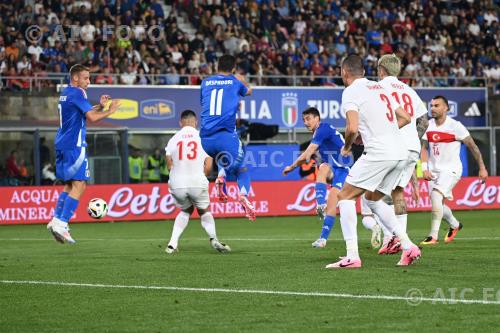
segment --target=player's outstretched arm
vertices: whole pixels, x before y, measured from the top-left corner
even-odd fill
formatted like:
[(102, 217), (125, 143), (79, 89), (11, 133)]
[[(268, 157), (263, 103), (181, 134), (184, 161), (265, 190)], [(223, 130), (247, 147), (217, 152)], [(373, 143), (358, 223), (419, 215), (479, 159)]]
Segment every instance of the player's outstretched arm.
[(313, 143), (310, 143), (307, 149), (290, 165), (284, 168), (283, 173), (283, 175), (286, 175), (297, 167), (304, 163), (305, 163), (311, 159), (313, 155), (317, 150), (318, 149), (318, 145)]
[(483, 182), (487, 179), (488, 175), (488, 173), (483, 160), (482, 155), (474, 140), (471, 136), (467, 136), (466, 138), (461, 141), (466, 145), (476, 161), (478, 163), (479, 167), (479, 172), (478, 176)]
[(411, 118), (409, 114), (404, 111), (402, 107), (398, 107), (395, 112), (398, 124), (398, 127), (401, 128), (411, 123)]
[(104, 107), (100, 104), (95, 106), (88, 112), (86, 114), (87, 119), (92, 122), (96, 122), (109, 116), (115, 112), (117, 112), (116, 111), (120, 105), (120, 101), (118, 100), (113, 100), (110, 105), (107, 111), (102, 111)]
[(351, 151), (352, 145), (356, 140), (358, 136), (359, 126), (359, 117), (358, 112), (350, 110), (346, 112), (346, 123), (345, 142), (344, 146), (341, 151), (341, 155), (345, 156), (349, 155)]

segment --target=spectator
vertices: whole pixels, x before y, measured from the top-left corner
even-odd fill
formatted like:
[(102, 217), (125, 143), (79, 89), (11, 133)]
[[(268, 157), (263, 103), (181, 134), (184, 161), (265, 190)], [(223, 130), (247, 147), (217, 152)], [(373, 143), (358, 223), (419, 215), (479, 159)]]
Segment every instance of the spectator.
[(98, 84), (113, 84), (113, 78), (111, 74), (110, 73), (110, 69), (109, 67), (105, 67), (104, 69), (104, 73), (99, 73), (96, 77), (93, 83)]
[(221, 12), (219, 8), (216, 8), (213, 16), (211, 16), (211, 26), (214, 27), (218, 25), (221, 25), (223, 29), (225, 29), (227, 25), (227, 24), (224, 18), (221, 14)]
[(11, 91), (20, 91), (22, 90), (24, 85), (22, 80), (18, 77), (16, 71), (14, 67), (11, 67), (7, 72), (9, 77), (6, 81), (6, 88)]
[(21, 73), (23, 69), (26, 69), (31, 70), (31, 63), (26, 55), (24, 55), (21, 60), (17, 63), (17, 72), (20, 73)]
[[(127, 68), (132, 65), (141, 84), (146, 83), (147, 74), (166, 74), (167, 67), (176, 66), (176, 72), (194, 76), (192, 80), (179, 79), (180, 83), (198, 82), (197, 77), (211, 72), (220, 54), (229, 53), (237, 56), (240, 69), (245, 74), (262, 75), (271, 73), (302, 74), (310, 77), (316, 53), (323, 69), (333, 65), (335, 73), (343, 54), (356, 53), (369, 58), (365, 61), (367, 73), (376, 73), (376, 61), (370, 60), (386, 53), (396, 53), (402, 57), (403, 68), (412, 69), (412, 62), (424, 65), (411, 72), (418, 76), (426, 74), (428, 69), (455, 82), (456, 70), (450, 59), (463, 66), (464, 70), (471, 68), (475, 76), (487, 75), (492, 78), (491, 70), (499, 64), (498, 47), (498, 15), (495, 7), (489, 7), (489, 2), (479, 5), (467, 2), (460, 6), (449, 6), (443, 1), (407, 2), (403, 1), (370, 3), (341, 0), (329, 1), (325, 3), (281, 0), (273, 2), (262, 1), (214, 2), (176, 2), (166, 19), (161, 1), (81, 1), (56, 3), (48, 1), (28, 1), (26, 7), (13, 2), (3, 2), (0, 13), (0, 73), (4, 74), (14, 66), (15, 75), (19, 76), (28, 62), (36, 72), (67, 72), (68, 66), (76, 62), (88, 63), (99, 78), (106, 78), (109, 73), (119, 74), (113, 83), (120, 83), (122, 74), (131, 81), (135, 78)], [(26, 45), (24, 33), (30, 24), (37, 24), (42, 27), (43, 34), (40, 42)], [(131, 25), (129, 38), (117, 38), (114, 32), (105, 26)], [(183, 31), (177, 23), (178, 16), (187, 18), (186, 26), (193, 25), (197, 32), (194, 37), (189, 30)], [(71, 40), (71, 26), (80, 27), (80, 40)], [(17, 89), (16, 80), (3, 79), (4, 86), (10, 83), (9, 89)], [(151, 28), (158, 25), (162, 34)], [(147, 35), (154, 31), (154, 41)], [(320, 70), (316, 63), (314, 69), (317, 74)], [(367, 47), (376, 51), (367, 54)], [(254, 82), (267, 83), (259, 78)], [(22, 59), (27, 54), (27, 62)]]
[(28, 49), (28, 53), (30, 56), (30, 58), (34, 59), (37, 63), (38, 61), (39, 63), (41, 54), (43, 54), (43, 49), (38, 43), (34, 42), (32, 42)]
[(174, 65), (167, 70), (166, 80), (165, 84), (170, 85), (178, 85), (180, 82), (180, 78)]
[(136, 82), (137, 78), (137, 73), (135, 69), (134, 69), (132, 65), (128, 65), (126, 71), (120, 75), (120, 80), (122, 84), (131, 85), (132, 85)]
[(6, 163), (7, 174), (8, 176), (13, 178), (17, 178), (21, 176), (21, 171), (17, 161), (18, 153), (16, 150), (12, 150), (9, 157), (7, 158)]
[(148, 85), (149, 83), (149, 81), (146, 76), (143, 68), (139, 68), (138, 78), (137, 80), (137, 84), (142, 85)]

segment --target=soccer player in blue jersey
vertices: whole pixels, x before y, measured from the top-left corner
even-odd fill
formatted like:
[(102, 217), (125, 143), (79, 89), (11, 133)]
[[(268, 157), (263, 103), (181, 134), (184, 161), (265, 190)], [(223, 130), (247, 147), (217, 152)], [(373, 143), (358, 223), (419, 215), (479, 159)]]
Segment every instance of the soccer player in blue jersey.
[(207, 154), (215, 159), (219, 169), (216, 185), (219, 201), (226, 202), (227, 198), (225, 178), (229, 175), (236, 176), (240, 194), (239, 201), (243, 207), (248, 218), (253, 221), (256, 217), (254, 208), (247, 197), (251, 187), (248, 169), (243, 164), (245, 152), (236, 131), (236, 114), (239, 108), (240, 98), (251, 94), (252, 90), (242, 76), (235, 74), (236, 64), (235, 58), (230, 55), (222, 55), (218, 61), (218, 74), (204, 79), (201, 84), (201, 124), (200, 135), (203, 148)]
[[(343, 157), (340, 152), (345, 142), (342, 134), (337, 131), (335, 127), (326, 123), (322, 123), (318, 109), (311, 107), (302, 112), (302, 117), (306, 128), (313, 133), (311, 142), (306, 150), (290, 165), (283, 170), (283, 174), (286, 175), (300, 165), (307, 162), (319, 152), (320, 161), (318, 161), (319, 169), (315, 188), (316, 192), (317, 210), (318, 215), (323, 221), (323, 225), (320, 237), (311, 245), (316, 248), (321, 248), (325, 247), (332, 228), (335, 221), (337, 202), (337, 195), (340, 191), (349, 172), (349, 167), (352, 163), (351, 157)], [(332, 185), (327, 198), (327, 184)]]
[(107, 117), (115, 112), (119, 106), (119, 100), (111, 101), (108, 111), (102, 111), (110, 99), (108, 95), (100, 96), (100, 104), (93, 106), (87, 100), (86, 90), (90, 82), (89, 69), (83, 65), (77, 64), (70, 68), (70, 85), (63, 90), (60, 96), (58, 107), (60, 126), (55, 137), (56, 161), (56, 176), (65, 182), (65, 186), (59, 197), (54, 213), (53, 219), (48, 223), (47, 228), (58, 242), (74, 244), (75, 240), (71, 236), (69, 232), (68, 223), (78, 206), (79, 200), (86, 188), (86, 182), (89, 178), (89, 173), (85, 139), (86, 135), (86, 121), (95, 122)]

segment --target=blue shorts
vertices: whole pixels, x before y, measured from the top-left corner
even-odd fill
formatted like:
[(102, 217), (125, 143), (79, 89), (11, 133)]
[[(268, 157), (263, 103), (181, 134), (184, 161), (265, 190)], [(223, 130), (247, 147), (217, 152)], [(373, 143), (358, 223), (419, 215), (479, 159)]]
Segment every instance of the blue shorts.
[(232, 133), (225, 131), (221, 131), (211, 135), (208, 137), (202, 137), (201, 141), (204, 151), (215, 160), (218, 166), (223, 168), (229, 174), (236, 174), (243, 166), (245, 152), (238, 136), (236, 133)]
[(331, 167), (334, 175), (332, 180), (331, 182), (331, 186), (339, 189), (340, 190), (343, 186), (347, 176), (349, 173), (349, 168), (333, 168)]
[(88, 161), (86, 151), (86, 147), (79, 147), (74, 149), (68, 150), (56, 150), (56, 177), (64, 181), (79, 180), (86, 181), (90, 179), (90, 175), (88, 165)]

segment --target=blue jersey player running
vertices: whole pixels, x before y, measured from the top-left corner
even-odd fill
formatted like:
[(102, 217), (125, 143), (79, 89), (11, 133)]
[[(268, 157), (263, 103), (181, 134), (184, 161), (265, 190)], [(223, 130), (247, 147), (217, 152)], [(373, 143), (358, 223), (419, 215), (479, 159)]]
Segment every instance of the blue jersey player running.
[[(316, 192), (317, 208), (318, 214), (323, 221), (323, 225), (320, 237), (311, 245), (316, 248), (324, 248), (335, 221), (337, 202), (337, 195), (340, 191), (349, 172), (349, 165), (353, 163), (350, 158), (343, 157), (340, 152), (345, 142), (343, 136), (331, 125), (325, 123), (321, 123), (319, 111), (315, 108), (311, 107), (302, 112), (303, 121), (307, 129), (313, 132), (313, 136), (310, 144), (306, 150), (297, 158), (297, 160), (283, 170), (283, 174), (286, 175), (300, 165), (310, 160), (318, 151), (320, 156), (319, 169), (315, 188)], [(328, 182), (332, 187), (326, 199), (327, 187)]]
[(90, 82), (89, 69), (83, 65), (77, 64), (70, 68), (70, 85), (63, 90), (59, 99), (58, 109), (60, 121), (60, 126), (55, 137), (56, 161), (56, 176), (65, 182), (64, 190), (60, 195), (54, 211), (54, 218), (48, 223), (47, 228), (58, 242), (72, 244), (76, 243), (69, 233), (68, 223), (78, 206), (79, 200), (85, 190), (86, 182), (89, 178), (89, 173), (86, 149), (87, 145), (85, 140), (86, 132), (86, 121), (95, 122), (107, 117), (116, 111), (119, 106), (119, 100), (113, 100), (108, 110), (103, 112), (104, 107), (111, 98), (106, 95), (100, 96), (100, 104), (93, 106), (87, 100), (86, 90)]
[(222, 55), (218, 61), (218, 74), (204, 79), (201, 84), (201, 124), (200, 135), (203, 148), (207, 154), (215, 159), (219, 169), (216, 185), (219, 201), (226, 202), (227, 198), (225, 178), (230, 175), (236, 177), (240, 193), (239, 200), (245, 211), (246, 215), (250, 220), (254, 221), (256, 217), (254, 207), (247, 198), (251, 186), (247, 168), (243, 164), (245, 152), (236, 132), (236, 114), (239, 108), (240, 98), (251, 94), (252, 90), (240, 75), (235, 75), (236, 59), (230, 55)]

